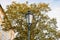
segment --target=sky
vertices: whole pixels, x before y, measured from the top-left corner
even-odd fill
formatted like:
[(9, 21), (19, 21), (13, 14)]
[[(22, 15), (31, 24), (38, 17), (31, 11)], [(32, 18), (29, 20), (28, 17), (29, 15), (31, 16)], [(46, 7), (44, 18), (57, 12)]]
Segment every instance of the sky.
[(51, 9), (52, 10), (47, 13), (48, 14), (50, 18), (56, 18), (57, 20), (58, 31), (59, 29), (60, 31), (60, 14), (59, 16), (60, 12), (60, 0), (4, 0), (0, 0), (0, 4), (2, 5), (3, 9), (6, 9), (6, 6), (11, 4), (12, 2), (13, 1), (17, 2), (18, 3), (23, 3), (27, 1), (30, 3), (28, 4), (34, 3), (38, 3), (36, 4), (41, 3), (49, 3), (49, 5)]

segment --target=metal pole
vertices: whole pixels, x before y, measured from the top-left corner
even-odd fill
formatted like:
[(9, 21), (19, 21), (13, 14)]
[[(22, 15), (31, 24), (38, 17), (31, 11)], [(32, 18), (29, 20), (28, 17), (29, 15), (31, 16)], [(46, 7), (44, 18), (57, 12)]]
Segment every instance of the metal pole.
[(28, 24), (28, 40), (30, 40), (30, 24)]

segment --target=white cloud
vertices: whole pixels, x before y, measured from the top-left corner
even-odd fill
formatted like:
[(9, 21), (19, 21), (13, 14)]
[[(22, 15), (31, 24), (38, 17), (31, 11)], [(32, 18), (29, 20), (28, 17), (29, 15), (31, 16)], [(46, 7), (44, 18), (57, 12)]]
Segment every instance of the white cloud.
[(58, 19), (57, 20), (58, 31), (59, 29), (60, 31), (60, 7), (56, 7), (52, 8), (52, 11), (48, 12), (49, 17), (54, 18)]

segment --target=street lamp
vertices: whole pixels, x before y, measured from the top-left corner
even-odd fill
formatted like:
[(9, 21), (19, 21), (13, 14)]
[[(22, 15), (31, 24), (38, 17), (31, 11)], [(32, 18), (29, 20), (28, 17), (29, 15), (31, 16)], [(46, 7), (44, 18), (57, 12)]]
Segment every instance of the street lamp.
[(30, 40), (30, 26), (32, 23), (33, 15), (29, 10), (28, 13), (26, 15), (26, 19), (28, 26), (28, 40)]

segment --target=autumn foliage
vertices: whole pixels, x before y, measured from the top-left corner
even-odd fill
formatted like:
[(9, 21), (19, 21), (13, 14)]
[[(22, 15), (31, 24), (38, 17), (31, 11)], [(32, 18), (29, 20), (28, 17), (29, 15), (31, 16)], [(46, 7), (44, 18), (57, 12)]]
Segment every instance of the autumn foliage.
[[(30, 39), (33, 40), (39, 40), (37, 39), (42, 40), (54, 40), (58, 39), (57, 33), (56, 29), (57, 31), (56, 27), (57, 29), (56, 23), (57, 23), (55, 18), (53, 18), (51, 19), (46, 13), (52, 10), (50, 9), (49, 4), (44, 3), (34, 4), (36, 3), (32, 4), (29, 4), (29, 5), (25, 3), (17, 3), (13, 2), (12, 4), (7, 6), (7, 9), (5, 13), (6, 13), (7, 18), (4, 18), (5, 21), (4, 22), (5, 24), (2, 25), (4, 26), (3, 30), (11, 30), (12, 29), (16, 34), (17, 32), (16, 38), (15, 36), (14, 40), (27, 40), (28, 35), (27, 37), (28, 30), (28, 26), (26, 22), (25, 15), (29, 9), (34, 16), (33, 21), (33, 22), (30, 28), (30, 32), (31, 30), (30, 35)], [(8, 18), (9, 21), (6, 21)], [(6, 24), (11, 23), (8, 25)], [(7, 23), (5, 22), (9, 22)], [(12, 26), (9, 26), (10, 25)]]

